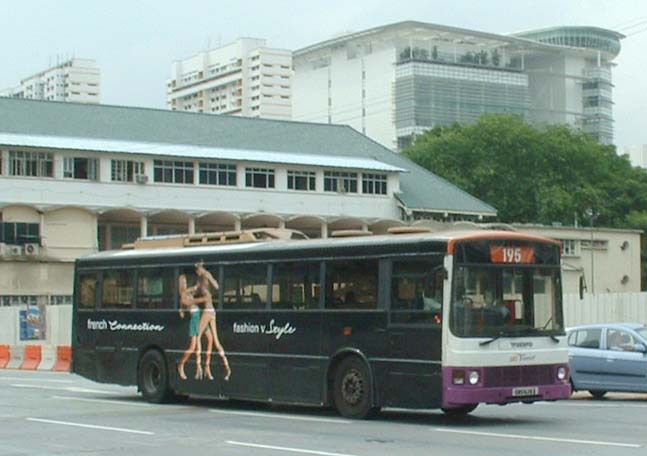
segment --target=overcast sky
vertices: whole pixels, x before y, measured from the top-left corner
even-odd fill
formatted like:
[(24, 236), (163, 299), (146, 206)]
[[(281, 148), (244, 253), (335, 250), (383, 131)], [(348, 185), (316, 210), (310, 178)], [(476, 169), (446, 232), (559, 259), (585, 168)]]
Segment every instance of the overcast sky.
[(159, 108), (165, 108), (166, 82), (170, 75), (171, 63), (219, 43), (226, 44), (241, 36), (266, 37), (269, 46), (296, 49), (348, 32), (352, 32), (403, 20), (415, 20), (502, 34), (557, 25), (588, 25), (614, 29), (626, 34), (614, 73), (615, 129), (616, 143), (620, 146), (647, 143), (647, 124), (645, 117), (647, 96), (647, 0), (352, 0), (319, 0), (297, 1), (279, 0), (239, 1), (219, 0), (84, 0), (27, 0), (23, 2), (0, 0), (0, 88), (16, 87), (21, 79), (56, 63), (57, 59), (73, 56), (96, 59), (101, 71), (102, 103)]

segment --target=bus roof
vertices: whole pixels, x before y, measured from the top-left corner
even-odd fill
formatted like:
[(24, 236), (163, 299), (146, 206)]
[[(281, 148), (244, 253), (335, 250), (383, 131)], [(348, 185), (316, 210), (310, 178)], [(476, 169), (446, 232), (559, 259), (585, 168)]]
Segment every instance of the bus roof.
[(486, 230), (471, 229), (473, 230), (452, 230), (424, 233), (393, 234), (366, 236), (303, 240), (278, 240), (189, 247), (149, 248), (103, 251), (79, 258), (76, 263), (90, 265), (111, 264), (129, 261), (149, 263), (153, 259), (162, 263), (171, 258), (185, 258), (187, 262), (206, 257), (216, 256), (225, 261), (230, 260), (270, 258), (278, 258), (308, 253), (317, 256), (323, 257), (342, 250), (354, 254), (364, 254), (368, 255), (397, 253), (403, 248), (407, 251), (416, 251), (423, 247), (433, 247), (432, 252), (453, 254), (457, 243), (478, 240), (514, 240), (546, 243), (560, 245), (559, 241), (543, 237), (510, 231)]

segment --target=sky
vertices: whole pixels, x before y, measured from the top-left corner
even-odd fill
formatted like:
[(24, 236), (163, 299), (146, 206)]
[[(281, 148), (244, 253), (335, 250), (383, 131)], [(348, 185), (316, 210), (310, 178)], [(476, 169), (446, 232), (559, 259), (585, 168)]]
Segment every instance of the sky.
[(173, 61), (188, 57), (202, 50), (231, 42), (241, 36), (265, 38), (269, 46), (295, 50), (340, 35), (404, 20), (414, 20), (502, 34), (560, 25), (587, 25), (613, 29), (626, 35), (614, 71), (614, 111), (616, 144), (620, 147), (647, 143), (647, 132), (644, 111), (647, 101), (647, 0), (374, 0), (313, 0), (303, 1), (281, 0), (174, 0), (30, 0), (24, 1), (0, 0), (0, 89), (17, 86), (20, 80), (71, 56), (96, 59), (101, 71), (101, 103), (165, 109), (166, 85)]

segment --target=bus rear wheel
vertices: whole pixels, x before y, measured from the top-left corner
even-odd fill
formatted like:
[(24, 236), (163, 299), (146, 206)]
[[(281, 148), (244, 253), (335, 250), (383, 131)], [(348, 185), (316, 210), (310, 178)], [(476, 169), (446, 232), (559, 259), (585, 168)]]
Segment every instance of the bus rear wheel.
[(342, 361), (335, 372), (333, 387), (333, 397), (335, 406), (341, 415), (348, 418), (357, 419), (363, 419), (368, 417), (376, 410), (372, 406), (372, 386), (369, 371), (367, 366), (363, 361), (356, 357), (349, 357)]
[(153, 403), (162, 403), (170, 401), (174, 396), (169, 384), (169, 376), (167, 364), (161, 352), (157, 350), (149, 350), (141, 357), (138, 372), (138, 385), (144, 399)]

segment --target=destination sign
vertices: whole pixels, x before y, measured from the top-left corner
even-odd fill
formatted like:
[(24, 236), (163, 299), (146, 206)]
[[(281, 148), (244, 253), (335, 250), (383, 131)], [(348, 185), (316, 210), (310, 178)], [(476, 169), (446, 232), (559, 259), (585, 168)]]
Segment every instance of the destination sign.
[(535, 251), (533, 247), (523, 246), (490, 246), (490, 259), (492, 263), (517, 264), (531, 264), (535, 263)]

